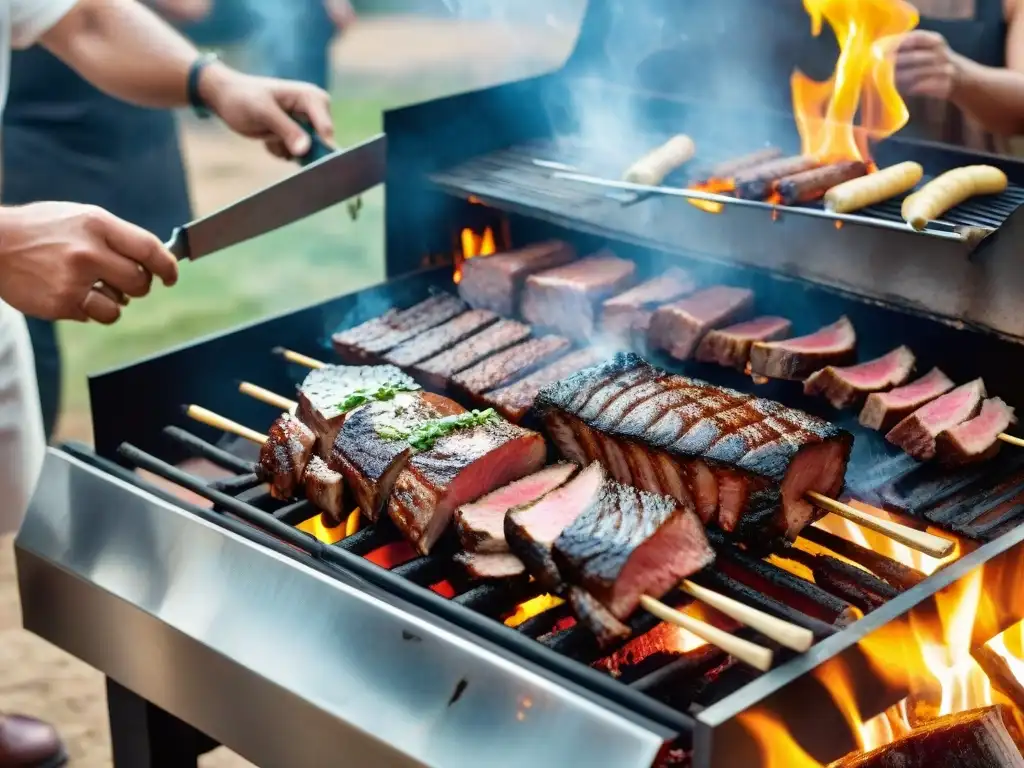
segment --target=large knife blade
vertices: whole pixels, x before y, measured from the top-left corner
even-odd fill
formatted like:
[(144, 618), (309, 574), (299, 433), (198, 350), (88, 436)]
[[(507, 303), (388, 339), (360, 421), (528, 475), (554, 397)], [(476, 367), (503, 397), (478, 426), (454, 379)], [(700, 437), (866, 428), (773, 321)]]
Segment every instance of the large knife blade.
[(345, 150), (331, 152), (307, 165), (292, 175), (270, 186), (204, 217), (176, 229), (165, 246), (180, 259), (197, 259), (293, 223), (357, 195), (383, 182), (386, 168), (386, 137), (384, 133)]

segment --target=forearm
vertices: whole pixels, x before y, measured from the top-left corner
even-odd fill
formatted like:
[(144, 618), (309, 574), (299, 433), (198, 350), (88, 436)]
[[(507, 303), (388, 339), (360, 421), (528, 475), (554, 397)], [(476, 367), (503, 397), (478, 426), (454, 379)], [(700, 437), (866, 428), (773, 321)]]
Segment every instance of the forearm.
[(42, 44), (91, 83), (111, 95), (142, 106), (164, 108), (183, 106), (187, 103), (187, 72), (197, 56), (195, 47), (141, 3), (131, 0), (80, 0), (77, 6), (59, 23), (42, 37)]
[(986, 130), (999, 135), (1010, 136), (1024, 133), (1024, 73), (1009, 69), (988, 67), (962, 58), (958, 65), (957, 83), (951, 99), (957, 106), (980, 122)]

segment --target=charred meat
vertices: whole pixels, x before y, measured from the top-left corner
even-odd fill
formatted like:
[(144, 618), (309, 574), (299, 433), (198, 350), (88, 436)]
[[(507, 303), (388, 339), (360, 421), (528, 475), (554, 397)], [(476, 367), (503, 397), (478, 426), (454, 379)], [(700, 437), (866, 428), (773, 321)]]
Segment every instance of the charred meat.
[(632, 633), (631, 629), (621, 621), (599, 600), (584, 589), (577, 586), (571, 586), (568, 590), (568, 600), (575, 615), (582, 625), (586, 626), (595, 636), (600, 647), (608, 647), (629, 638)]
[(660, 306), (691, 293), (696, 289), (696, 282), (687, 271), (677, 268), (670, 268), (665, 273), (605, 301), (602, 307), (601, 320), (601, 331), (604, 340), (625, 349), (631, 347), (636, 339), (645, 340), (654, 310)]
[(788, 337), (792, 328), (791, 322), (783, 317), (765, 316), (723, 328), (710, 330), (703, 338), (697, 348), (695, 357), (698, 361), (712, 363), (744, 371), (750, 359), (750, 350), (753, 343), (782, 340)]
[(575, 259), (576, 254), (571, 245), (560, 241), (547, 241), (521, 249), (468, 260), (462, 264), (462, 278), (459, 284), (459, 295), (472, 307), (494, 312), (505, 317), (514, 317), (517, 313), (524, 284), (529, 275), (564, 265)]
[(850, 321), (844, 316), (834, 323), (810, 335), (774, 342), (755, 342), (751, 348), (750, 368), (752, 373), (772, 379), (803, 380), (815, 372), (827, 366), (843, 366), (851, 363), (855, 360), (856, 334)]
[(521, 342), (530, 337), (531, 331), (530, 326), (511, 320), (502, 319), (478, 333), (435, 356), (412, 366), (411, 372), (437, 389), (445, 389), (453, 375), (470, 367), (489, 356)]
[(511, 383), (522, 376), (533, 371), (568, 351), (572, 343), (566, 338), (555, 335), (547, 335), (542, 337), (528, 340), (489, 357), (452, 377), (452, 385), (473, 397), (478, 397), (484, 393)]
[(939, 434), (937, 440), (937, 450), (940, 461), (950, 465), (961, 465), (985, 460), (994, 456), (999, 450), (1001, 443), (998, 436), (1015, 423), (1014, 409), (999, 398), (992, 398), (984, 401), (978, 415)]
[(259, 458), (259, 465), (265, 480), (270, 484), (271, 494), (276, 499), (285, 500), (293, 498), (297, 489), (302, 486), (305, 469), (313, 455), (317, 437), (312, 430), (290, 414), (284, 414), (273, 423), (261, 448)]
[(726, 286), (716, 286), (701, 291), (681, 300), (661, 307), (655, 311), (651, 320), (648, 335), (648, 343), (651, 349), (663, 350), (676, 359), (685, 360), (689, 358), (705, 335), (712, 330), (740, 320), (752, 310), (754, 297), (752, 292), (746, 289)]
[(460, 506), (455, 515), (455, 524), (462, 546), (467, 552), (490, 553), (501, 553), (509, 550), (505, 535), (505, 516), (510, 509), (527, 505), (541, 498), (565, 483), (576, 470), (576, 466), (568, 463), (560, 463), (548, 467), (496, 490), (471, 503)]
[(514, 555), (507, 553), (481, 553), (464, 551), (456, 554), (453, 559), (464, 568), (469, 578), (476, 580), (491, 580), (511, 578), (525, 574), (526, 570), (522, 562)]
[(447, 321), (465, 311), (467, 307), (459, 298), (446, 293), (438, 293), (406, 310), (397, 312), (390, 311), (381, 317), (373, 319), (353, 328), (335, 334), (332, 338), (334, 348), (342, 358), (356, 362), (368, 362), (416, 335)]
[(936, 439), (939, 434), (953, 428), (976, 415), (986, 394), (983, 381), (979, 378), (957, 388), (922, 407), (901, 421), (886, 435), (886, 439), (920, 461), (926, 461), (935, 457), (937, 448)]
[(326, 514), (336, 523), (340, 523), (344, 518), (344, 483), (343, 476), (337, 471), (330, 469), (327, 464), (320, 456), (315, 455), (310, 458), (304, 473), (304, 481), (306, 497), (317, 509)]
[(636, 268), (634, 262), (619, 258), (607, 251), (566, 265), (529, 276), (526, 280), (522, 301), (521, 314), (527, 322), (556, 331), (560, 334), (577, 341), (587, 341), (595, 335), (600, 305), (605, 299), (628, 288), (634, 281)]
[(907, 347), (901, 346), (882, 357), (856, 365), (847, 367), (828, 366), (810, 376), (804, 383), (804, 393), (810, 395), (822, 395), (837, 409), (852, 407), (863, 401), (869, 394), (891, 389), (904, 383), (909, 379), (915, 364), (915, 356)]
[(532, 406), (537, 395), (542, 388), (582, 369), (600, 362), (605, 356), (597, 350), (589, 347), (565, 355), (552, 363), (516, 382), (485, 394), (482, 399), (489, 405), (497, 409), (503, 416), (516, 423), (520, 422)]
[(499, 319), (496, 314), (488, 310), (471, 310), (461, 314), (449, 321), (418, 335), (399, 345), (384, 355), (384, 359), (388, 362), (401, 367), (408, 367), (425, 360), (438, 354), (487, 327)]
[(858, 419), (861, 425), (878, 431), (887, 432), (910, 414), (953, 389), (955, 385), (939, 368), (933, 368), (928, 374), (915, 381), (887, 392), (872, 393), (868, 397)]

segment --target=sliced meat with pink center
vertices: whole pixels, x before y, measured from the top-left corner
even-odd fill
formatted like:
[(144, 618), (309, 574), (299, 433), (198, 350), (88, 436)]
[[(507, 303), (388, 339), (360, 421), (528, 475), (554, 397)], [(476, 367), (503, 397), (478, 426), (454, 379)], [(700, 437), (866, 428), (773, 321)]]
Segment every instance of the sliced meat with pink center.
[(648, 333), (648, 344), (651, 349), (665, 351), (675, 359), (688, 360), (703, 337), (713, 329), (728, 325), (748, 316), (753, 307), (754, 295), (749, 289), (726, 286), (714, 286), (672, 303), (658, 308), (653, 314)]
[(713, 329), (704, 336), (696, 350), (695, 357), (698, 361), (716, 364), (743, 371), (749, 362), (751, 346), (756, 342), (763, 342), (781, 340), (788, 337), (792, 329), (792, 323), (786, 318), (771, 316), (765, 316), (719, 329)]
[(986, 460), (997, 454), (1002, 444), (998, 436), (1015, 423), (1014, 409), (999, 398), (992, 398), (984, 401), (977, 416), (939, 434), (937, 440), (937, 450), (939, 458), (942, 462), (951, 465), (961, 465)]
[(890, 389), (906, 382), (914, 369), (915, 357), (908, 347), (902, 346), (879, 358), (849, 367), (828, 366), (811, 375), (804, 383), (804, 393), (810, 395), (823, 395), (836, 409), (849, 408), (863, 401), (869, 394)]
[(505, 516), (510, 509), (531, 503), (562, 485), (573, 475), (577, 468), (574, 464), (561, 463), (543, 469), (536, 473), (509, 484), (473, 502), (460, 506), (455, 515), (455, 525), (463, 548), (468, 552), (491, 553), (508, 552), (508, 545), (505, 538)]
[(873, 393), (868, 396), (859, 417), (860, 425), (882, 432), (887, 432), (912, 413), (925, 405), (952, 390), (956, 384), (939, 369), (934, 367), (928, 374), (904, 386), (898, 387), (888, 392)]
[(922, 407), (901, 421), (886, 435), (886, 439), (920, 461), (926, 461), (935, 457), (937, 448), (936, 439), (940, 433), (953, 428), (976, 415), (986, 394), (983, 381), (979, 378), (957, 388)]
[(750, 350), (750, 370), (753, 375), (766, 377), (770, 379), (803, 380), (815, 372), (827, 366), (844, 366), (853, 363), (856, 355), (856, 332), (846, 316), (810, 335), (779, 341), (753, 343)]

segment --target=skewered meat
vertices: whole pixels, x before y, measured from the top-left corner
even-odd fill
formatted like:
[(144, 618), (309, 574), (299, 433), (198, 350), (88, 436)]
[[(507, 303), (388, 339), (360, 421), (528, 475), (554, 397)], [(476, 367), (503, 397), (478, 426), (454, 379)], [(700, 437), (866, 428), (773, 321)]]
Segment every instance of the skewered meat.
[(304, 478), (306, 497), (316, 508), (325, 513), (338, 524), (344, 519), (344, 483), (343, 476), (338, 472), (329, 468), (326, 462), (319, 456), (313, 455), (305, 467)]
[(716, 286), (701, 291), (671, 304), (662, 306), (655, 311), (651, 320), (648, 335), (648, 344), (652, 349), (665, 350), (673, 357), (680, 360), (687, 360), (704, 336), (711, 330), (738, 321), (750, 312), (753, 306), (753, 293), (747, 289), (725, 286)]
[(723, 366), (744, 370), (749, 361), (751, 347), (754, 342), (771, 341), (785, 339), (791, 331), (792, 323), (783, 317), (765, 316), (719, 329), (711, 330), (704, 336), (696, 350), (695, 357), (698, 361), (718, 364)]
[(596, 329), (598, 308), (603, 300), (627, 288), (633, 283), (636, 267), (634, 262), (619, 258), (607, 251), (597, 254), (566, 265), (529, 276), (526, 280), (522, 299), (521, 314), (526, 321), (539, 326), (550, 328), (576, 341), (586, 341), (593, 337)]
[(461, 314), (449, 321), (418, 335), (399, 345), (387, 353), (383, 358), (388, 362), (401, 367), (408, 367), (434, 356), (487, 327), (499, 318), (495, 313), (488, 310), (471, 310)]
[(414, 455), (398, 475), (388, 502), (388, 514), (409, 541), (422, 554), (427, 555), (448, 525), (455, 509), (511, 482), (538, 471), (545, 464), (546, 444), (539, 434), (511, 424), (494, 414), (494, 418), (474, 427), (455, 430), (441, 437), (428, 449)]
[(531, 274), (561, 266), (575, 259), (576, 255), (571, 245), (560, 241), (547, 241), (521, 249), (468, 260), (462, 264), (462, 277), (459, 287), (460, 296), (472, 307), (491, 311), (506, 317), (513, 317), (517, 312), (525, 279)]
[(486, 358), (475, 365), (453, 376), (451, 381), (454, 386), (473, 397), (479, 398), (483, 393), (511, 383), (523, 375), (533, 371), (568, 351), (572, 343), (566, 338), (555, 335), (548, 335), (539, 338), (531, 339)]
[(853, 326), (844, 315), (838, 321), (809, 335), (781, 341), (767, 342), (755, 342), (751, 348), (750, 367), (753, 374), (775, 379), (804, 380), (813, 373), (827, 366), (840, 366), (852, 363), (855, 358), (856, 336)]
[(396, 479), (414, 450), (406, 441), (389, 439), (390, 431), (408, 429), (423, 421), (466, 412), (463, 408), (451, 400), (431, 392), (399, 393), (393, 400), (374, 402), (352, 413), (342, 426), (332, 450), (329, 466), (341, 472), (349, 486), (361, 511), (372, 521), (377, 521)]
[(438, 293), (406, 310), (396, 312), (390, 311), (353, 328), (334, 334), (332, 344), (341, 358), (357, 362), (369, 361), (418, 334), (447, 321), (467, 310), (466, 305), (459, 299), (447, 293)]
[(504, 519), (504, 532), (510, 551), (521, 559), (530, 572), (544, 588), (553, 591), (561, 591), (563, 580), (552, 557), (552, 547), (559, 535), (580, 515), (595, 502), (607, 479), (607, 473), (600, 463), (594, 462), (566, 483), (535, 501), (509, 511)]
[(377, 366), (329, 366), (311, 371), (303, 381), (298, 391), (298, 405), (295, 415), (316, 434), (318, 442), (318, 454), (328, 458), (339, 429), (353, 409), (379, 396), (386, 396), (395, 392), (419, 390), (419, 385), (412, 379), (393, 365)]
[(696, 289), (696, 282), (687, 271), (677, 268), (670, 268), (660, 276), (644, 282), (603, 302), (601, 318), (601, 331), (607, 341), (627, 349), (636, 338), (645, 339), (654, 310), (661, 305), (683, 297)]
[(453, 375), (470, 367), (490, 355), (512, 346), (528, 338), (531, 332), (530, 326), (511, 320), (502, 319), (480, 332), (466, 339), (440, 354), (412, 366), (411, 372), (436, 389), (445, 389)]
[(803, 497), (811, 490), (833, 497), (842, 487), (853, 436), (831, 424), (781, 404), (658, 370), (633, 354), (619, 354), (611, 362), (585, 370), (542, 390), (535, 405), (561, 454), (579, 463), (602, 461), (618, 482), (636, 484), (650, 492), (669, 493), (683, 506), (692, 498), (702, 518), (711, 523), (718, 511), (719, 491), (713, 468), (723, 468), (748, 476), (756, 487), (762, 479), (781, 487), (782, 504), (770, 527), (792, 538), (819, 514)]
[(902, 346), (879, 358), (849, 367), (828, 366), (810, 376), (804, 383), (804, 393), (810, 395), (823, 395), (837, 409), (848, 408), (858, 404), (870, 393), (883, 391), (902, 384), (908, 380), (914, 368), (915, 357), (908, 347)]
[(456, 554), (454, 560), (465, 568), (467, 575), (473, 580), (491, 580), (511, 578), (525, 574), (526, 570), (522, 562), (514, 555), (507, 553), (480, 553), (463, 551)]
[(933, 368), (928, 374), (911, 383), (884, 393), (873, 393), (869, 395), (859, 417), (859, 424), (878, 431), (887, 432), (898, 423), (915, 411), (954, 388), (954, 384), (939, 368)]
[(463, 549), (469, 552), (490, 553), (508, 552), (509, 548), (505, 536), (505, 516), (510, 509), (532, 503), (565, 483), (576, 470), (576, 466), (568, 463), (560, 463), (545, 468), (536, 473), (509, 484), (471, 503), (461, 506), (455, 513), (455, 524)]
[(286, 500), (292, 498), (303, 482), (303, 476), (307, 465), (313, 455), (317, 437), (312, 430), (290, 414), (284, 414), (273, 423), (261, 448), (259, 458), (260, 469), (270, 486), (271, 494), (275, 499)]
[(936, 455), (936, 439), (939, 434), (956, 426), (976, 415), (986, 394), (983, 381), (979, 378), (957, 388), (922, 407), (901, 421), (886, 435), (886, 439), (920, 461), (928, 461)]
[(595, 597), (580, 587), (573, 586), (568, 589), (568, 597), (571, 608), (580, 622), (594, 633), (600, 647), (608, 647), (629, 638), (632, 633), (631, 629), (612, 614), (613, 613)]
[(684, 509), (675, 500), (614, 482), (606, 482), (594, 502), (563, 531), (554, 543), (553, 555), (563, 577), (590, 593), (618, 619), (624, 621), (637, 609), (642, 595), (661, 597), (685, 578), (714, 562), (714, 551), (707, 542), (701, 522), (692, 509)]
[(592, 347), (571, 352), (537, 371), (514, 383), (483, 395), (483, 400), (489, 405), (497, 409), (503, 416), (516, 423), (520, 422), (532, 406), (537, 395), (542, 388), (584, 368), (599, 362), (606, 356)]
[(959, 465), (990, 459), (1000, 450), (1001, 442), (997, 437), (1015, 422), (1014, 409), (998, 397), (984, 400), (979, 415), (939, 434), (937, 441), (937, 451), (940, 459), (944, 464)]

